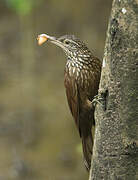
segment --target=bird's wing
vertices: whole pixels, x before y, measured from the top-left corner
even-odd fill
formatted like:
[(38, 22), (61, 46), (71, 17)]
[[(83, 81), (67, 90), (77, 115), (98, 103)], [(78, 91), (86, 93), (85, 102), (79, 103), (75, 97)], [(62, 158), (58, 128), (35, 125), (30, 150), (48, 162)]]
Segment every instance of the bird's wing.
[(71, 112), (73, 117), (74, 117), (75, 122), (77, 127), (79, 131), (80, 134), (80, 130), (79, 115), (79, 105), (80, 107), (79, 98), (79, 93), (77, 84), (75, 78), (69, 78), (68, 74), (66, 72), (65, 75), (65, 79), (64, 84), (66, 89), (66, 93), (69, 106)]

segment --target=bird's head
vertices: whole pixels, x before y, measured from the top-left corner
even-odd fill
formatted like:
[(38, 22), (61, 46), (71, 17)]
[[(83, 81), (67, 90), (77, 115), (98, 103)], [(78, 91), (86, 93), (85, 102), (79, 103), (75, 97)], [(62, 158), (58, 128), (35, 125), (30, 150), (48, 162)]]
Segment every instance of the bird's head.
[[(87, 53), (87, 55), (91, 55), (91, 53), (85, 44), (80, 40), (73, 35), (65, 35), (58, 38), (44, 34), (40, 34), (42, 35), (39, 35), (39, 40), (40, 38), (44, 40), (45, 41), (43, 42), (48, 41), (58, 46), (63, 49), (63, 50), (69, 58), (70, 57), (74, 57), (78, 56), (83, 57), (84, 54), (84, 57)], [(41, 42), (40, 44), (42, 44)]]

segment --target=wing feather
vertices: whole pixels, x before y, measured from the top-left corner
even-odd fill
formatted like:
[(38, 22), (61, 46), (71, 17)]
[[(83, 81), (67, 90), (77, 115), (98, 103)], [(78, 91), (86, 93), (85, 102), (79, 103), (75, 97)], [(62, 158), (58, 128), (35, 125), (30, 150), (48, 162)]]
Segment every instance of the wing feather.
[(68, 102), (69, 107), (73, 117), (74, 117), (75, 122), (78, 130), (79, 130), (79, 134), (80, 133), (80, 129), (79, 116), (79, 94), (76, 80), (73, 78), (69, 78), (71, 77), (67, 74), (69, 73), (65, 73), (65, 78), (64, 83), (66, 90), (66, 94)]

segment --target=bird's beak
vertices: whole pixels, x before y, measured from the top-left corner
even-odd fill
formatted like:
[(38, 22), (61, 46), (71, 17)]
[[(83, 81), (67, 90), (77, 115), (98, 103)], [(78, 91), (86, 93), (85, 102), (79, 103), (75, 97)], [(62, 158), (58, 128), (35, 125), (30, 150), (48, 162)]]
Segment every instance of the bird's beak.
[(57, 39), (56, 37), (50, 36), (46, 34), (42, 34), (38, 35), (37, 41), (38, 39), (38, 44), (41, 45), (45, 42), (48, 41), (54, 44), (55, 44), (63, 49), (65, 49), (65, 48), (62, 42)]
[(56, 38), (48, 35), (46, 34), (40, 34), (39, 36), (38, 34), (37, 41), (38, 39), (38, 44), (41, 45), (45, 42), (49, 40), (50, 42), (51, 40), (51, 42), (56, 40)]

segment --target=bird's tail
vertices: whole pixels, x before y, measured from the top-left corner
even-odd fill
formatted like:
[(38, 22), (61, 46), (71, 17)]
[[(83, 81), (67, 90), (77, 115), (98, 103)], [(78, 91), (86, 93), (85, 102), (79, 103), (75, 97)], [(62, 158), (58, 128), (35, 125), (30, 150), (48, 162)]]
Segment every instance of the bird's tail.
[(91, 160), (92, 154), (93, 144), (92, 133), (90, 132), (86, 137), (82, 132), (82, 137), (81, 135), (82, 140), (82, 144), (84, 159), (84, 163), (87, 170), (89, 171), (91, 166)]

